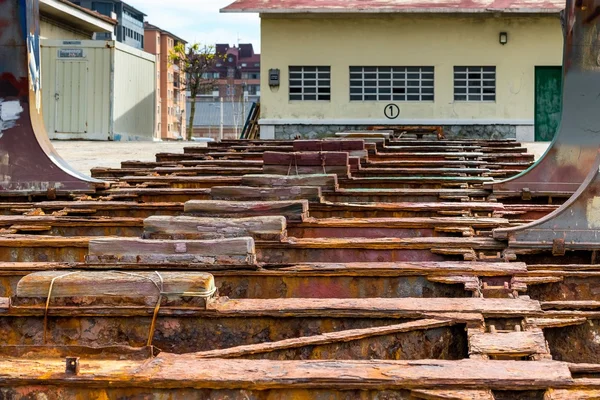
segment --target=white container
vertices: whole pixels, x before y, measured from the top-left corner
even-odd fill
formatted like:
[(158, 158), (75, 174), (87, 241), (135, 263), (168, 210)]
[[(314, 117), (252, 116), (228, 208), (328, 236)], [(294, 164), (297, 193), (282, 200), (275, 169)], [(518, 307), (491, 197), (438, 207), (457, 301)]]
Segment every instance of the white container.
[(156, 104), (156, 75), (155, 70), (156, 56), (114, 41), (70, 40), (41, 40), (42, 103), (45, 125), (51, 139), (108, 140), (122, 141), (141, 140), (153, 140)]

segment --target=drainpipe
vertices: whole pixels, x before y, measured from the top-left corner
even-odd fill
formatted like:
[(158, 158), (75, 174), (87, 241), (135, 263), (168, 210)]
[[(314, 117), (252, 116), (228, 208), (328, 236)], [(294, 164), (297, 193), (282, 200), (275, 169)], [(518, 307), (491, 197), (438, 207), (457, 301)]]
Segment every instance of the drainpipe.
[(224, 104), (223, 97), (221, 97), (220, 100), (220, 121), (219, 138), (219, 142), (223, 140), (223, 136), (224, 118)]

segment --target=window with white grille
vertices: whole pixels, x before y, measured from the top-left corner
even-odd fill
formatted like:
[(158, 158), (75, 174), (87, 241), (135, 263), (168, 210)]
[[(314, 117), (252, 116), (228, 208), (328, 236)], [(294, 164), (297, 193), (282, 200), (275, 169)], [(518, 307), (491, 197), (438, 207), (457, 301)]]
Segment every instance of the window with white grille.
[(289, 100), (320, 101), (330, 101), (331, 97), (331, 68), (328, 66), (289, 66)]
[(496, 101), (496, 67), (492, 66), (482, 67), (465, 66), (461, 67), (454, 67), (454, 101), (470, 101), (483, 102), (487, 101), (492, 102)]
[(350, 101), (434, 101), (434, 67), (378, 67), (350, 66)]

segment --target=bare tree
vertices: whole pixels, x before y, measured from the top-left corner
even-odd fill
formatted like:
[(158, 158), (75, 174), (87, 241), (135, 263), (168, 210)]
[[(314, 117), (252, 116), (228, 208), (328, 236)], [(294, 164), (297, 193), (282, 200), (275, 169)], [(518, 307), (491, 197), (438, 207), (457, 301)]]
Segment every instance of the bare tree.
[(169, 55), (169, 62), (180, 67), (184, 79), (184, 86), (190, 92), (191, 102), (191, 106), (187, 131), (187, 140), (192, 140), (193, 134), (193, 123), (196, 110), (196, 96), (205, 93), (213, 88), (216, 80), (213, 78), (211, 73), (217, 61), (223, 55), (217, 55), (214, 46), (204, 45), (197, 43), (186, 46), (180, 43), (173, 48)]

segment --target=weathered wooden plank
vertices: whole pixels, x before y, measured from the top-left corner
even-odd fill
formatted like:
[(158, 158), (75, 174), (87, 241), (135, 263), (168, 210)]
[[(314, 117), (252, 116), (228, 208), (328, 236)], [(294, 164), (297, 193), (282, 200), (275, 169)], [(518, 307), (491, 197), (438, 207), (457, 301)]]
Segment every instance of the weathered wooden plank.
[(34, 226), (40, 225), (43, 226), (77, 226), (81, 227), (90, 226), (111, 226), (115, 225), (124, 226), (140, 226), (143, 220), (140, 218), (118, 217), (109, 218), (103, 217), (68, 217), (48, 215), (36, 216), (30, 216), (16, 215), (12, 216), (4, 215), (0, 215), (0, 227), (13, 227), (21, 225)]
[(263, 187), (287, 187), (304, 186), (321, 187), (323, 191), (335, 191), (338, 187), (337, 175), (326, 175), (322, 174), (306, 175), (292, 175), (288, 176), (274, 175), (268, 175), (246, 175), (241, 178), (240, 186)]
[(589, 300), (591, 301), (550, 301), (542, 302), (542, 307), (544, 310), (559, 309), (557, 310), (566, 309), (570, 310), (585, 309), (600, 309), (600, 301)]
[(184, 167), (197, 166), (214, 166), (237, 167), (262, 167), (262, 160), (257, 161), (249, 160), (242, 161), (238, 160), (202, 160), (184, 160), (177, 162), (170, 161), (164, 162), (140, 161), (129, 160), (121, 162), (121, 169), (147, 169), (159, 167), (175, 167), (180, 166)]
[(274, 389), (307, 389), (314, 390), (321, 388), (330, 390), (367, 389), (383, 390), (404, 388), (417, 389), (431, 388), (466, 389), (479, 389), (486, 388), (510, 390), (532, 390), (573, 384), (567, 364), (559, 362), (495, 361), (465, 360), (456, 361), (434, 360), (410, 361), (290, 361), (215, 359), (198, 358), (195, 354), (181, 355), (161, 353), (152, 361), (131, 361), (123, 360), (108, 362), (101, 360), (86, 360), (86, 367), (77, 375), (65, 377), (64, 359), (23, 359), (5, 358), (0, 361), (0, 370), (4, 371), (3, 382), (6, 386), (43, 385), (54, 385), (64, 387), (77, 387), (81, 389), (110, 387), (160, 389), (192, 388), (265, 390)]
[(213, 175), (226, 176), (232, 176), (256, 173), (261, 173), (263, 169), (262, 166), (256, 167), (251, 167), (247, 166), (241, 167), (219, 166), (188, 166), (184, 167), (157, 167), (147, 171), (149, 175), (155, 173), (162, 175), (175, 176), (179, 175), (198, 176), (209, 176)]
[(370, 209), (385, 210), (421, 210), (425, 211), (429, 210), (442, 211), (480, 211), (495, 212), (504, 208), (503, 204), (497, 203), (475, 202), (448, 202), (426, 203), (411, 203), (413, 202), (400, 203), (337, 203), (325, 202), (320, 205), (316, 205), (312, 208), (339, 207), (346, 209), (361, 209), (366, 210)]
[(221, 315), (261, 315), (265, 316), (320, 315), (334, 314), (340, 316), (357, 316), (366, 314), (387, 316), (398, 315), (413, 315), (417, 317), (431, 313), (453, 313), (459, 310), (465, 313), (481, 313), (488, 316), (499, 315), (507, 316), (535, 314), (541, 313), (540, 303), (534, 300), (512, 299), (454, 298), (432, 298), (362, 299), (292, 299), (243, 299), (218, 302), (210, 306)]
[(475, 329), (470, 329), (468, 333), (469, 337), (469, 348), (470, 354), (478, 354), (490, 356), (505, 356), (518, 357), (549, 354), (542, 329), (535, 329), (527, 331), (502, 332), (492, 333), (479, 331)]
[(14, 234), (6, 234), (4, 235), (0, 235), (0, 247), (17, 248), (27, 248), (25, 247), (37, 248), (54, 247), (52, 248), (73, 247), (83, 248), (87, 247), (91, 237), (67, 237), (34, 235)]
[(494, 218), (452, 217), (413, 217), (411, 218), (326, 218), (322, 219), (310, 218), (306, 219), (299, 227), (334, 227), (338, 228), (347, 227), (366, 227), (406, 228), (429, 227), (462, 227), (467, 226), (479, 228), (490, 228), (508, 225), (509, 221), (505, 219)]
[(158, 185), (168, 185), (180, 187), (199, 188), (209, 188), (214, 186), (235, 185), (241, 183), (241, 176), (126, 176), (119, 179), (122, 182), (126, 182), (132, 184), (143, 184), (147, 186)]
[(322, 202), (322, 193), (320, 187), (312, 186), (271, 187), (229, 186), (231, 187), (213, 187), (211, 190), (211, 198), (214, 200), (251, 200), (256, 201), (258, 200), (265, 201), (301, 200), (304, 199), (310, 202)]
[(483, 168), (463, 168), (465, 167), (457, 168), (429, 168), (407, 167), (381, 168), (371, 167), (362, 167), (360, 170), (361, 176), (388, 176), (386, 175), (394, 176), (411, 175), (418, 176), (428, 175), (447, 176), (478, 175), (490, 174), (491, 170)]
[(541, 329), (554, 328), (559, 328), (568, 326), (579, 325), (585, 323), (588, 319), (584, 317), (577, 317), (569, 318), (567, 317), (563, 318), (559, 318), (529, 317), (531, 318), (526, 318), (526, 322), (528, 325), (537, 327)]
[(209, 201), (199, 201), (186, 202), (184, 208), (185, 213), (197, 216), (216, 217), (241, 217), (264, 216), (283, 216), (292, 221), (301, 221), (308, 216), (308, 200), (280, 201), (262, 201), (258, 202), (248, 201), (221, 201), (217, 200)]
[(442, 389), (414, 389), (411, 393), (415, 399), (434, 400), (494, 400), (495, 398), (490, 390), (484, 390)]
[[(214, 279), (211, 274), (200, 272), (173, 272), (169, 271), (160, 273), (152, 272), (104, 271), (100, 272), (88, 271), (47, 271), (30, 274), (22, 278), (17, 285), (17, 298), (47, 298), (50, 293), (53, 298), (66, 297), (111, 297), (115, 298), (124, 297), (156, 297), (161, 292), (170, 296), (183, 296), (185, 292), (190, 295), (197, 293), (208, 293), (214, 291), (215, 287)], [(55, 281), (50, 292), (50, 283)]]
[(388, 249), (429, 249), (443, 246), (447, 248), (470, 248), (484, 250), (500, 250), (506, 248), (503, 243), (490, 238), (482, 237), (417, 237), (413, 238), (310, 238), (288, 238), (288, 240), (279, 244), (274, 244), (271, 246), (290, 248), (355, 248)]
[(152, 238), (193, 239), (212, 239), (242, 237), (251, 237), (262, 240), (281, 240), (285, 237), (286, 225), (286, 218), (282, 216), (274, 216), (254, 217), (238, 219), (216, 218), (206, 218), (182, 216), (177, 217), (161, 216), (155, 216), (144, 219), (144, 231), (145, 237)]
[(560, 389), (554, 389), (552, 388), (547, 391), (543, 400), (596, 400), (600, 399), (600, 389), (591, 388), (589, 389), (574, 388)]
[[(280, 276), (278, 275), (292, 274), (296, 276), (428, 276), (455, 274), (478, 276), (504, 276), (526, 272), (527, 268), (524, 263), (513, 263), (465, 262), (421, 262), (381, 263), (311, 263), (280, 267), (266, 265), (259, 271), (251, 271), (259, 274)], [(0, 262), (0, 275), (12, 274), (18, 271), (26, 273), (40, 271), (73, 269), (78, 270), (89, 269), (107, 269), (105, 264), (98, 265), (82, 263), (30, 262)], [(133, 265), (115, 265), (114, 268), (121, 269), (134, 268), (138, 270), (145, 268), (151, 271), (164, 267), (153, 264), (139, 264)], [(202, 265), (192, 265), (187, 268), (200, 270), (206, 268)], [(170, 268), (169, 264), (165, 264), (164, 268)], [(234, 268), (235, 273), (240, 272)]]
[(195, 354), (200, 358), (237, 358), (255, 354), (265, 353), (308, 346), (313, 346), (334, 343), (349, 342), (367, 338), (417, 330), (424, 330), (453, 325), (453, 321), (448, 321), (432, 319), (425, 319), (399, 324), (370, 328), (349, 330), (326, 333), (319, 335), (288, 339), (274, 342), (270, 342), (211, 351), (202, 352)]
[[(280, 268), (274, 271), (317, 274), (347, 273), (354, 274), (364, 274), (376, 276), (389, 274), (394, 275), (398, 274), (419, 275), (452, 274), (483, 276), (502, 276), (525, 272), (527, 268), (524, 263), (504, 263), (468, 262), (417, 262), (387, 263), (325, 263), (303, 264)], [(270, 266), (264, 266), (268, 269)]]
[(178, 241), (156, 240), (145, 240), (134, 238), (102, 238), (90, 240), (89, 247), (89, 253), (87, 261), (91, 263), (110, 263), (114, 262), (127, 263), (146, 263), (193, 262), (211, 264), (253, 264), (256, 258), (253, 238), (249, 237), (211, 240), (182, 240)]

